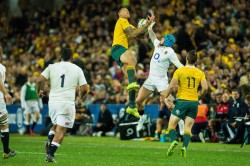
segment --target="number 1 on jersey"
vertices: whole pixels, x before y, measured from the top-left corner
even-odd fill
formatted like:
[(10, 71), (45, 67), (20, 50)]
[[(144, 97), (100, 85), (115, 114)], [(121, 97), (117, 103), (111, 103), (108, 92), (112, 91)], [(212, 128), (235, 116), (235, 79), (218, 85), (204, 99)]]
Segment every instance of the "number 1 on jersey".
[(64, 83), (65, 75), (64, 73), (62, 76), (61, 74), (61, 80), (62, 78), (61, 83), (61, 87), (64, 87)]

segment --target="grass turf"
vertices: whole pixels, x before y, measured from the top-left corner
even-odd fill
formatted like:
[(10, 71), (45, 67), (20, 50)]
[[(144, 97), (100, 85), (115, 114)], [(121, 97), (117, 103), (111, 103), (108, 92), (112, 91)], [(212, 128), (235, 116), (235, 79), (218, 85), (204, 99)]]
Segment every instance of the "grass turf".
[(0, 166), (8, 166), (12, 165), (23, 166), (41, 166), (50, 164), (64, 166), (85, 166), (89, 165), (98, 166), (127, 166), (152, 165), (156, 166), (161, 165), (188, 165), (192, 166), (201, 165), (212, 165), (210, 166), (219, 165), (232, 165), (239, 166), (249, 165), (250, 147), (249, 145), (245, 145), (241, 149), (239, 145), (233, 145), (214, 143), (190, 143), (187, 152), (187, 158), (181, 158), (180, 153), (181, 143), (175, 148), (173, 156), (170, 157), (166, 156), (166, 150), (170, 143), (165, 143), (145, 141), (122, 141), (118, 138), (106, 137), (74, 137), (66, 136), (61, 147), (57, 150), (55, 159), (58, 162), (54, 163), (45, 163), (44, 143), (47, 137), (35, 136), (36, 137), (22, 136), (15, 134), (11, 134), (10, 146), (14, 151), (15, 149), (17, 154), (15, 157), (7, 159), (0, 159)]

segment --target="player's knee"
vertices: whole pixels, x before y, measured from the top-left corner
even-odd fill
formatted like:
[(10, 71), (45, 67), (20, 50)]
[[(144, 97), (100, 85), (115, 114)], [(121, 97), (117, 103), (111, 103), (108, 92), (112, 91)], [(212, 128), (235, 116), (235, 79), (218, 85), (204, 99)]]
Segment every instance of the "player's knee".
[(136, 104), (140, 105), (142, 103), (139, 98), (136, 98)]
[(137, 60), (136, 59), (132, 53), (126, 54), (129, 55), (125, 58), (127, 58), (128, 65), (133, 66), (135, 66), (137, 64)]

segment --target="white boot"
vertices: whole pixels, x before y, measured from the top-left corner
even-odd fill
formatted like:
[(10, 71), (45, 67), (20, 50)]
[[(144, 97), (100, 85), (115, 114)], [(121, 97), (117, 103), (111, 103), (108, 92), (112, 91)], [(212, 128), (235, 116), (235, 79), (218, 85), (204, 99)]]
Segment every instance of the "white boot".
[(184, 121), (181, 119), (178, 123), (180, 135), (182, 135), (183, 137), (184, 133)]
[(147, 119), (147, 115), (143, 115), (141, 116), (140, 117), (140, 118), (138, 122), (138, 124), (136, 128), (136, 129), (138, 132), (142, 130), (143, 126), (143, 125)]

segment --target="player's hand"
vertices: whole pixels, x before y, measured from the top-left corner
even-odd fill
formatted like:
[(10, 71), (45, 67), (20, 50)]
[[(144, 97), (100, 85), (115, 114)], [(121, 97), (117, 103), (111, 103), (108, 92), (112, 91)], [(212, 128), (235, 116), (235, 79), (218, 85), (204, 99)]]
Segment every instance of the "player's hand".
[(154, 26), (155, 22), (153, 22), (149, 25), (148, 30), (152, 30), (153, 26)]
[(147, 16), (147, 20), (146, 25), (148, 26), (152, 25), (150, 24), (153, 23), (155, 19), (155, 16), (153, 11), (151, 11), (151, 15), (149, 15)]
[(6, 94), (4, 95), (6, 96), (4, 96), (6, 104), (12, 104), (13, 103), (12, 98), (8, 93)]
[(42, 98), (45, 96), (44, 93), (43, 89), (42, 91), (41, 89), (38, 94), (39, 97)]

